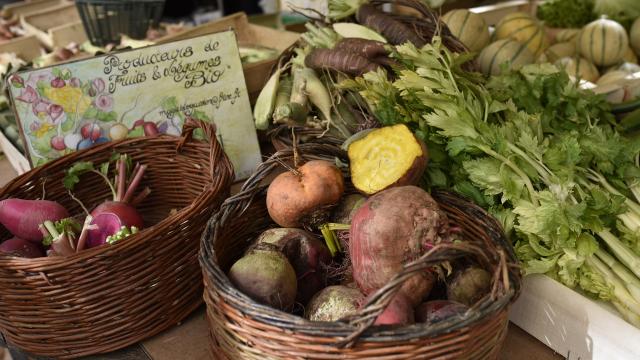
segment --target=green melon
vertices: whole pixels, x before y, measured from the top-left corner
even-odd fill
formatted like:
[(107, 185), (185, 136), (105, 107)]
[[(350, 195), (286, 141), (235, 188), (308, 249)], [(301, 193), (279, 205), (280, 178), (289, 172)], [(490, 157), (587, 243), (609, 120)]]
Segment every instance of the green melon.
[(640, 55), (640, 17), (634, 21), (629, 33), (630, 41), (630, 45), (637, 55)]
[(457, 37), (469, 50), (474, 52), (479, 51), (489, 44), (490, 40), (490, 36), (488, 27), (483, 18), (479, 15), (464, 9), (458, 9), (447, 12), (441, 19), (447, 24), (453, 35)]
[(544, 54), (545, 54), (548, 61), (549, 62), (553, 63), (560, 59), (564, 57), (571, 57), (575, 56), (576, 52), (576, 46), (574, 42), (564, 42), (560, 43), (556, 43), (545, 50)]
[(500, 73), (501, 67), (502, 64), (508, 62), (511, 69), (517, 69), (524, 65), (535, 62), (535, 58), (525, 45), (514, 40), (510, 39), (503, 39), (494, 42), (484, 49), (483, 49), (478, 58), (478, 62), (482, 71), (486, 75), (495, 75)]
[(508, 15), (501, 19), (497, 25), (494, 34), (496, 39), (505, 39), (510, 38), (525, 44), (531, 53), (535, 55), (541, 54), (547, 46), (547, 38), (542, 24), (530, 15), (522, 12), (516, 12)]
[(627, 49), (624, 54), (623, 59), (624, 62), (633, 63), (638, 63), (638, 59), (636, 55), (632, 49), (630, 48), (632, 47), (627, 47)]
[(615, 64), (621, 62), (629, 44), (628, 36), (624, 28), (617, 22), (605, 18), (601, 18), (588, 24), (583, 28), (578, 36), (577, 43), (578, 51), (581, 56), (598, 66), (610, 66)]
[(564, 57), (555, 62), (556, 65), (563, 69), (571, 76), (577, 79), (582, 79), (594, 83), (598, 80), (599, 76), (598, 70), (592, 63), (585, 59), (580, 57)]
[(556, 33), (555, 38), (555, 42), (557, 43), (561, 43), (566, 42), (575, 41), (577, 37), (581, 30), (582, 29), (577, 29), (569, 28), (567, 29), (563, 29)]

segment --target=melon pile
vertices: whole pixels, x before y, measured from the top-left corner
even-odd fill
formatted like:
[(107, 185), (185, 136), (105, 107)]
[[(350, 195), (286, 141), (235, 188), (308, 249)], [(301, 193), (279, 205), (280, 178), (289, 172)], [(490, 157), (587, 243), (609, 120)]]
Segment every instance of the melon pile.
[(518, 69), (524, 65), (534, 63), (552, 63), (561, 68), (586, 87), (597, 89), (607, 96), (612, 103), (624, 102), (636, 98), (640, 93), (640, 67), (637, 60), (640, 53), (640, 19), (636, 19), (628, 33), (622, 25), (605, 17), (595, 20), (580, 29), (546, 29), (543, 22), (528, 13), (516, 12), (506, 15), (493, 27), (488, 26), (481, 15), (465, 9), (456, 9), (445, 14), (442, 18), (454, 35), (458, 37), (470, 51), (478, 53), (477, 60), (481, 70), (487, 76), (499, 74), (504, 69)]

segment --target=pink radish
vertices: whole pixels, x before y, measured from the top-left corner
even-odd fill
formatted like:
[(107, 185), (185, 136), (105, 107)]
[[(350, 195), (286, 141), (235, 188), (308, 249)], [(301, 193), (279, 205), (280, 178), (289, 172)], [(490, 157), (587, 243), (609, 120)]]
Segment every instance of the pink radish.
[[(77, 176), (82, 172), (91, 171), (101, 176), (106, 181), (112, 192), (112, 199), (101, 204), (92, 211), (90, 216), (92, 220), (90, 224), (92, 228), (87, 233), (86, 246), (90, 248), (117, 241), (122, 238), (135, 233), (143, 227), (143, 219), (134, 207), (141, 202), (151, 191), (146, 187), (141, 193), (134, 197), (135, 192), (141, 181), (147, 166), (136, 164), (128, 182), (127, 175), (127, 155), (121, 155), (116, 163), (116, 175), (113, 183), (103, 172), (93, 169), (93, 164), (87, 163), (74, 165), (68, 174), (73, 183), (67, 187), (71, 190), (79, 180)], [(77, 168), (77, 172), (71, 171)]]
[(5, 253), (9, 255), (27, 258), (31, 258), (44, 257), (44, 253), (41, 247), (35, 243), (15, 237), (0, 243), (0, 253)]
[(107, 242), (107, 237), (117, 233), (123, 226), (130, 228), (135, 227), (140, 230), (143, 226), (143, 220), (135, 208), (127, 203), (115, 201), (106, 201), (92, 211), (93, 220), (92, 224), (97, 226), (97, 228), (89, 231), (89, 236), (87, 246), (89, 248), (101, 245)]
[(60, 135), (55, 135), (57, 136), (52, 137), (50, 143), (52, 148), (56, 150), (61, 151), (65, 149), (66, 147), (64, 140), (64, 137)]
[(39, 229), (39, 225), (46, 221), (57, 221), (69, 217), (67, 210), (61, 205), (56, 202), (44, 200), (26, 200), (13, 198), (0, 201), (0, 222), (14, 235), (20, 238), (34, 242), (40, 242), (43, 237)]
[(82, 126), (81, 131), (82, 137), (85, 139), (89, 139), (93, 141), (97, 140), (101, 135), (101, 129), (97, 124), (91, 123), (89, 123)]

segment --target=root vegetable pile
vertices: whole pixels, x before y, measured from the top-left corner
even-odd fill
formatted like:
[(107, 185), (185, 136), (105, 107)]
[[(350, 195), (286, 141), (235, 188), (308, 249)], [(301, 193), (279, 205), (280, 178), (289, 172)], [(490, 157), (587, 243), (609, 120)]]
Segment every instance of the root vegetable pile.
[[(267, 191), (267, 207), (273, 221), (284, 228), (269, 228), (259, 235), (247, 252), (232, 265), (228, 273), (231, 282), (241, 291), (259, 303), (303, 316), (308, 320), (329, 322), (348, 319), (358, 314), (373, 296), (410, 262), (419, 258), (438, 244), (452, 242), (456, 236), (447, 216), (427, 192), (417, 186), (396, 186), (375, 192), (368, 198), (356, 193), (344, 194), (344, 182), (340, 170), (331, 162), (315, 160), (276, 176)], [(414, 274), (403, 282), (386, 308), (376, 317), (375, 326), (406, 326), (417, 321), (435, 323), (470, 314), (469, 309), (489, 293), (490, 278), (486, 278), (487, 272), (468, 259), (432, 267)], [(430, 292), (436, 284), (446, 290), (438, 294)], [(436, 308), (433, 299), (447, 302)], [(406, 156), (413, 160), (413, 155), (399, 152), (397, 156)], [(444, 269), (454, 269), (448, 276)], [(415, 137), (409, 132), (409, 138), (415, 141)]]

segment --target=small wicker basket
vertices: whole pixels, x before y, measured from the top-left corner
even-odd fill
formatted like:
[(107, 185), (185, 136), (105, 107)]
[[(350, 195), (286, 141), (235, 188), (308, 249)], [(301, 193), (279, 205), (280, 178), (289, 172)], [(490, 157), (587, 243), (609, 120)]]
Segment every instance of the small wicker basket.
[[(97, 164), (107, 161), (113, 152), (126, 153), (136, 161), (149, 166), (142, 184), (153, 191), (138, 208), (148, 226), (142, 231), (114, 245), (89, 249), (72, 256), (26, 259), (0, 255), (0, 329), (9, 342), (32, 354), (63, 358), (71, 358), (112, 351), (140, 341), (178, 323), (202, 303), (202, 278), (197, 258), (200, 236), (207, 221), (228, 194), (233, 177), (232, 165), (217, 141), (200, 141), (191, 138), (195, 128), (202, 128), (209, 139), (215, 139), (215, 132), (210, 125), (194, 121), (186, 124), (182, 137), (162, 136), (130, 139), (101, 145), (63, 157), (20, 176), (0, 191), (0, 199), (15, 197), (27, 199), (44, 198), (61, 202), (73, 215), (82, 213), (80, 206), (70, 198), (62, 183), (65, 170), (78, 161), (92, 161)], [(108, 197), (109, 189), (98, 175), (88, 174), (82, 177), (82, 187), (77, 186), (75, 194), (90, 209)], [(11, 236), (0, 225), (0, 240)]]
[[(262, 184), (275, 171), (280, 169), (283, 163), (292, 163), (294, 151), (286, 149), (276, 153), (261, 165), (256, 172), (244, 185), (239, 193), (226, 200), (208, 224), (202, 238), (200, 259), (205, 281), (205, 299), (211, 339), (211, 350), (216, 358), (231, 359), (469, 359), (497, 358), (507, 332), (509, 306), (520, 292), (521, 278), (514, 252), (497, 221), (476, 205), (448, 192), (436, 192), (432, 194), (453, 223), (460, 227), (467, 242), (463, 244), (438, 245), (419, 259), (409, 264), (386, 286), (375, 293), (364, 308), (354, 317), (342, 322), (313, 322), (257, 303), (235, 288), (225, 274), (261, 231), (274, 226), (270, 219), (265, 205), (266, 185)], [(494, 275), (492, 292), (473, 307), (475, 311), (462, 318), (447, 320), (432, 325), (418, 324), (397, 328), (371, 326), (374, 320), (383, 310), (405, 279), (415, 272), (424, 270), (445, 260), (471, 255)], [(304, 160), (323, 159), (333, 161), (336, 157), (346, 162), (344, 152), (334, 145), (313, 143), (298, 145), (298, 152)]]

